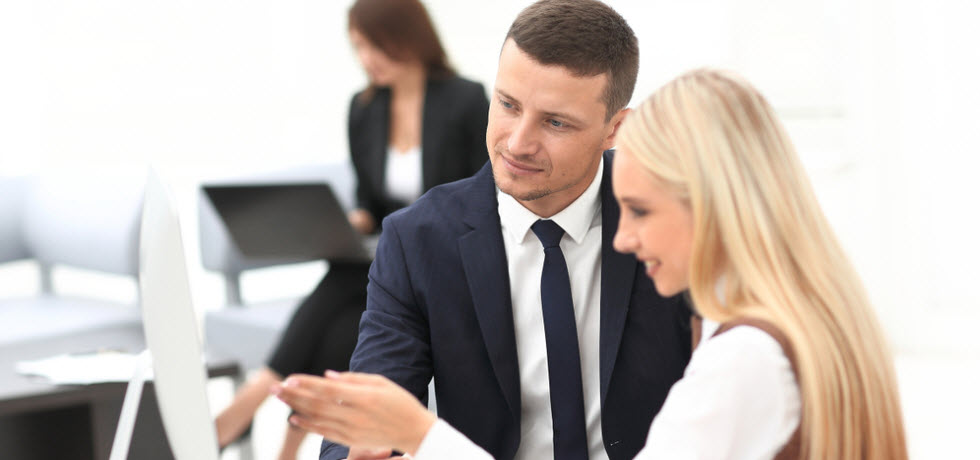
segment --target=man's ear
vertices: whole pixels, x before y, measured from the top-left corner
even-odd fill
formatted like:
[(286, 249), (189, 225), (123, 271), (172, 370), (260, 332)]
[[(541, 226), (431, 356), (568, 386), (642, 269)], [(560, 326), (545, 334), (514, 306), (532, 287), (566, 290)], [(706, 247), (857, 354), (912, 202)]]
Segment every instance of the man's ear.
[(604, 151), (613, 148), (616, 144), (616, 136), (622, 123), (626, 117), (633, 109), (625, 108), (614, 114), (609, 123), (612, 127), (612, 128), (608, 136), (604, 140), (602, 150)]

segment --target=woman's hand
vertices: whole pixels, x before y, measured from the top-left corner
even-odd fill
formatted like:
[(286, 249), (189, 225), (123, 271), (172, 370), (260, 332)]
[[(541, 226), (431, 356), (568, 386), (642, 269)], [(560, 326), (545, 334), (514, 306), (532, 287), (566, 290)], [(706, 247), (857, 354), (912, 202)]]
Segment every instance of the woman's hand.
[(369, 234), (373, 232), (376, 227), (376, 223), (372, 215), (366, 210), (358, 208), (350, 211), (347, 216), (351, 226), (361, 233), (364, 234)]
[(291, 423), (303, 429), (317, 433), (332, 441), (351, 446), (370, 448), (390, 448), (413, 455), (436, 419), (414, 396), (385, 377), (376, 375), (327, 371), (324, 378), (308, 375), (290, 375), (282, 384), (274, 385), (270, 390), (297, 413), (289, 418)]

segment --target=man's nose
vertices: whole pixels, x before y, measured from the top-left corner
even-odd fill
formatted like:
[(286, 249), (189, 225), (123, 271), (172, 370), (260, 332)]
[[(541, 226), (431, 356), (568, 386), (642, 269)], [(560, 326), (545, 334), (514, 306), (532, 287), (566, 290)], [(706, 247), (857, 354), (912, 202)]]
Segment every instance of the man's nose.
[(522, 117), (518, 122), (508, 138), (508, 150), (515, 155), (529, 155), (535, 153), (537, 149), (537, 135), (535, 127), (531, 121)]

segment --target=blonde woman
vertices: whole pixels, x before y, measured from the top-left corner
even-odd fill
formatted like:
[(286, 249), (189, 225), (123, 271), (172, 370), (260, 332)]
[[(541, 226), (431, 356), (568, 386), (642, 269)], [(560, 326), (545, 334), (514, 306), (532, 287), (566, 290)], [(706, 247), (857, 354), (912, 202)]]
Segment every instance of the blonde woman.
[[(662, 296), (688, 291), (697, 314), (704, 319), (699, 342), (683, 378), (675, 384), (649, 431), (647, 444), (636, 458), (841, 459), (907, 459), (905, 438), (891, 356), (859, 280), (821, 210), (790, 141), (770, 105), (753, 87), (734, 75), (712, 70), (698, 70), (679, 77), (661, 88), (626, 119), (617, 138), (620, 149), (613, 166), (614, 189), (622, 211), (615, 241), (617, 250), (636, 254)], [(378, 376), (328, 373), (330, 384), (319, 399), (336, 402), (325, 417), (311, 418), (308, 404), (314, 399), (302, 377), (292, 377), (274, 391), (298, 411), (292, 422), (347, 444), (395, 448), (415, 455), (416, 460), (443, 458), (479, 458), (480, 448), (426, 411), (405, 391)]]

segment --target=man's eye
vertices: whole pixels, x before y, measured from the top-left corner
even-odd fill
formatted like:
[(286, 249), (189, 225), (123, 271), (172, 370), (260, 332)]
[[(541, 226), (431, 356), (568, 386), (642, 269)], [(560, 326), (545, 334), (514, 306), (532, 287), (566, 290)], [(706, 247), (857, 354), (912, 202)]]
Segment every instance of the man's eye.
[(505, 108), (507, 109), (511, 109), (514, 107), (513, 104), (510, 103), (504, 100), (500, 100), (500, 104)]
[(562, 122), (558, 121), (558, 120), (551, 119), (547, 122), (552, 126), (557, 128), (561, 128), (567, 126)]

